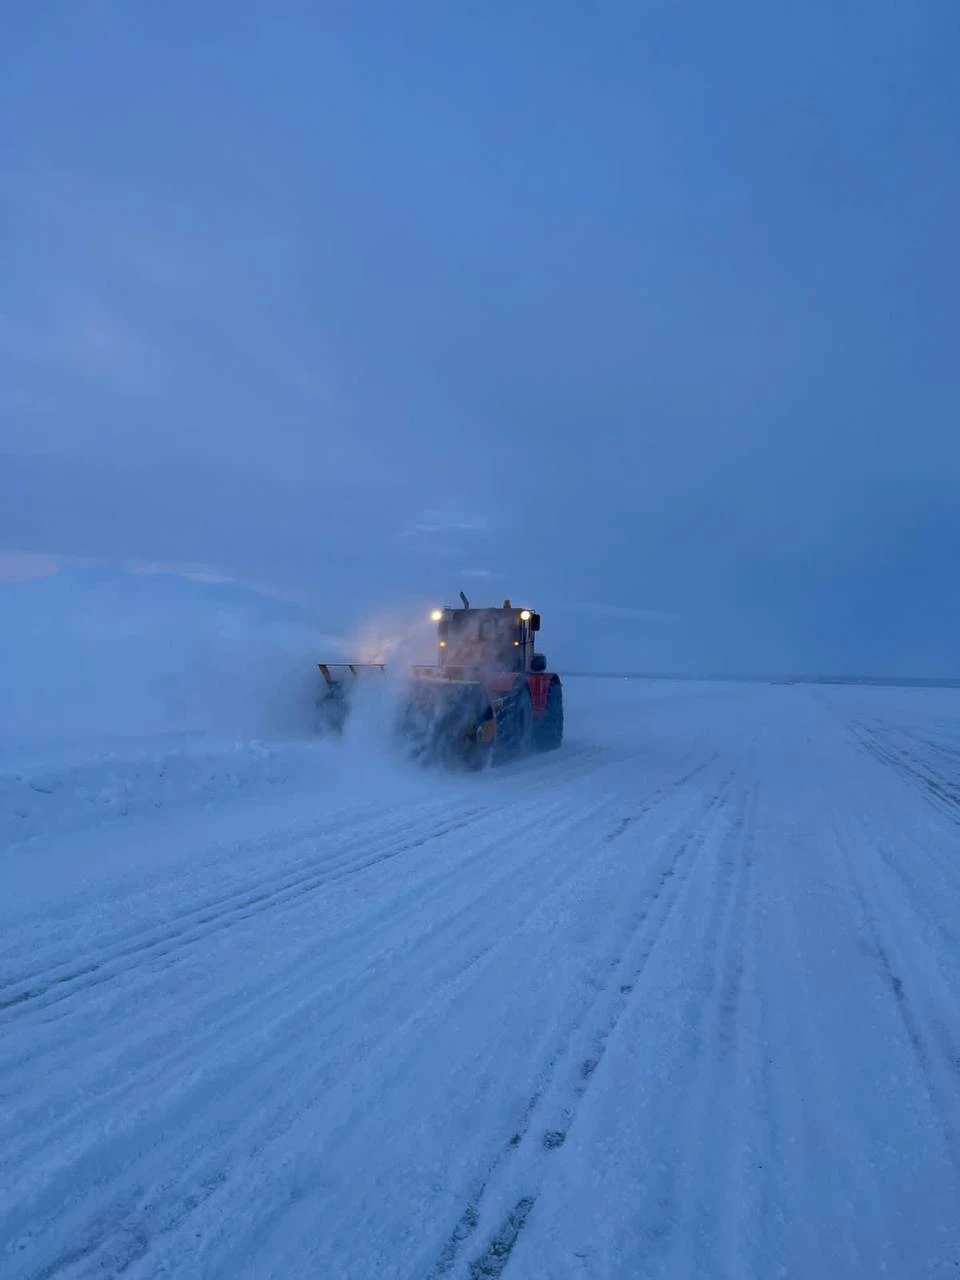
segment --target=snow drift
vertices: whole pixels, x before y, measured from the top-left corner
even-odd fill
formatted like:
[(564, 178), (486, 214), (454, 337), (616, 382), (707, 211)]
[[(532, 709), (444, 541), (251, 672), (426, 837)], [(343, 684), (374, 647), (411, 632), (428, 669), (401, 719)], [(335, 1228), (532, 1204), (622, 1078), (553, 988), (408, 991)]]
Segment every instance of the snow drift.
[(330, 634), (318, 616), (232, 583), (187, 580), (168, 574), (134, 574), (88, 569), (0, 585), (0, 847), (93, 828), (106, 821), (219, 803), (270, 792), (286, 784), (330, 800), (396, 784), (409, 789), (410, 777), (385, 746), (395, 682), (362, 691), (343, 741), (334, 746), (317, 739), (315, 704), (323, 685), (315, 664), (322, 658), (394, 659), (398, 666), (420, 657), (424, 624), (397, 616), (370, 620), (346, 640)]

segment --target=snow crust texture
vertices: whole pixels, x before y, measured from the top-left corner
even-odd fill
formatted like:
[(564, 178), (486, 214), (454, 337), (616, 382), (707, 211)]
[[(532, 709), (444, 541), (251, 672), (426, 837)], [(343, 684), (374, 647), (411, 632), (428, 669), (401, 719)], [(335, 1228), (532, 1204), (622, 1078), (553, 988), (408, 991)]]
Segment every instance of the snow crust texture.
[[(137, 767), (109, 757), (124, 805), (97, 804), (105, 761), (62, 760), (6, 773), (0, 900), (0, 1276), (12, 1280), (121, 1276), (422, 1278), (619, 1277), (942, 1279), (960, 1269), (960, 692), (584, 680), (567, 683), (569, 740), (560, 752), (466, 779), (408, 771), (356, 743), (230, 748), (237, 785), (224, 783), (230, 752), (143, 749)], [(30, 792), (23, 819), (12, 811), (16, 775)]]

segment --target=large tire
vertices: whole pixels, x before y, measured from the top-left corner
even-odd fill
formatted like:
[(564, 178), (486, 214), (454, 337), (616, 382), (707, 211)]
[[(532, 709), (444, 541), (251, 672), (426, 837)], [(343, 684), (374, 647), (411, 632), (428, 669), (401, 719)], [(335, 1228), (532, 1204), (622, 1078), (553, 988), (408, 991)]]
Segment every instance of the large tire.
[(538, 751), (546, 751), (558, 749), (562, 745), (564, 726), (563, 693), (561, 683), (557, 680), (550, 684), (544, 716), (536, 726), (535, 744)]
[(494, 718), (488, 695), (479, 684), (440, 681), (433, 685), (415, 686), (402, 708), (397, 723), (396, 732), (408, 758), (422, 764), (475, 771), (486, 767), (492, 757), (495, 734), (481, 736), (482, 727)]
[(527, 679), (519, 679), (503, 701), (496, 718), (497, 722), (494, 763), (501, 764), (517, 759), (529, 753), (533, 745), (534, 727), (531, 696)]

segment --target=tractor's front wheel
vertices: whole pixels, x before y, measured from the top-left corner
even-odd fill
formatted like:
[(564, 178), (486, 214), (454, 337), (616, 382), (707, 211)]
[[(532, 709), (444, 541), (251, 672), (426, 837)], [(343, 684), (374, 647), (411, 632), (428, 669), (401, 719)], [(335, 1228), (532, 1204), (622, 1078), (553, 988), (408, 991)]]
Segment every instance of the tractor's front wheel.
[(528, 682), (524, 679), (517, 681), (509, 693), (503, 700), (496, 716), (496, 736), (494, 756), (494, 764), (500, 764), (517, 759), (529, 752), (532, 745), (534, 728), (531, 697)]
[(542, 752), (557, 749), (562, 745), (564, 727), (563, 693), (560, 681), (555, 681), (549, 688), (544, 716), (537, 725), (536, 738), (536, 748)]
[(481, 713), (477, 725), (464, 735), (461, 744), (460, 763), (467, 771), (479, 772), (487, 768), (492, 762), (495, 756), (496, 724), (493, 708), (488, 702)]

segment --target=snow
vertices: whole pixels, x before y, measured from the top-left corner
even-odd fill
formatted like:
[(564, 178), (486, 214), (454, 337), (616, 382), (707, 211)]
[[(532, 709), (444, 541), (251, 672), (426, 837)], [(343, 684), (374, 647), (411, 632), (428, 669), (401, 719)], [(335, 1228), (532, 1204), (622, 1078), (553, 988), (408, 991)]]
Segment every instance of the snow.
[(77, 571), (0, 586), (0, 747), (46, 747), (51, 740), (87, 743), (91, 740), (200, 733), (220, 738), (303, 737), (309, 730), (309, 689), (318, 650), (332, 658), (344, 642), (326, 634), (310, 611), (278, 602), (239, 585), (202, 583), (160, 574), (128, 574), (101, 568)]
[(396, 762), (381, 740), (383, 708), (373, 699), (337, 746), (295, 735), (233, 738), (217, 725), (164, 726), (141, 734), (7, 742), (0, 798), (0, 1272), (6, 1280), (46, 1277), (582, 1277), (943, 1277), (960, 1269), (960, 690), (569, 679), (564, 749), (471, 778), (419, 771)]

